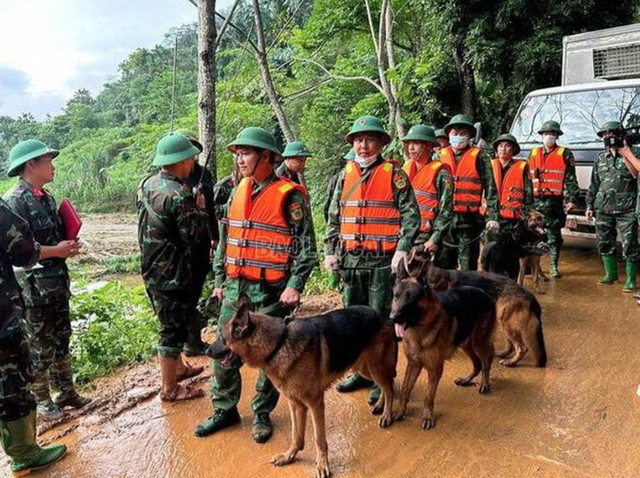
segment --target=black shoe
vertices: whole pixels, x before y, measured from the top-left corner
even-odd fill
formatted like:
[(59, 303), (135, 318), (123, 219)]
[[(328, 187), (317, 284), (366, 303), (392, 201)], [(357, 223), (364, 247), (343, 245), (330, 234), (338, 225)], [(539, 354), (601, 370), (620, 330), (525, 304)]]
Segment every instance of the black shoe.
[(374, 382), (370, 380), (366, 379), (357, 373), (353, 373), (345, 380), (337, 384), (336, 389), (339, 393), (347, 393), (355, 391), (361, 389), (368, 388), (372, 386)]
[(371, 387), (369, 396), (367, 400), (368, 405), (371, 406), (375, 405), (378, 401), (380, 397), (381, 393), (381, 389), (376, 385), (375, 384)]
[(258, 413), (255, 417), (253, 422), (252, 431), (252, 437), (254, 441), (259, 444), (266, 443), (271, 437), (273, 433), (273, 426), (270, 417), (268, 413)]
[(183, 352), (185, 356), (191, 357), (200, 356), (206, 355), (206, 352), (209, 345), (201, 340), (199, 344), (185, 344), (183, 348)]
[(240, 423), (240, 417), (236, 407), (228, 410), (216, 409), (214, 414), (202, 423), (196, 426), (193, 434), (197, 437), (205, 437), (224, 429)]

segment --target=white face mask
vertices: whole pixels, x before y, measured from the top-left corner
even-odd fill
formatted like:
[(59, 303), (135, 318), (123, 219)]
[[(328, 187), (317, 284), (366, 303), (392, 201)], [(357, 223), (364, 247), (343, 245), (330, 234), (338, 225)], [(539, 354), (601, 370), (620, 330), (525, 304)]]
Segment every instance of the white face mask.
[(362, 157), (357, 154), (356, 153), (354, 161), (362, 168), (365, 168), (369, 166), (374, 163), (377, 158), (377, 155), (373, 155), (369, 157)]
[(545, 147), (549, 148), (553, 147), (556, 143), (557, 137), (555, 134), (551, 133), (544, 133), (542, 136)]
[(466, 147), (469, 143), (470, 138), (468, 136), (452, 135), (449, 138), (449, 139), (451, 146), (455, 149), (462, 149)]

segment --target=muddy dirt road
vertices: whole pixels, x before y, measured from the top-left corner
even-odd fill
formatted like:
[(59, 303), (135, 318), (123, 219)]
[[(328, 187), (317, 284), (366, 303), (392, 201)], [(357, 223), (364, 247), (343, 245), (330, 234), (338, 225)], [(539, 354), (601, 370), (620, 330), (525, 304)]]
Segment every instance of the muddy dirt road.
[[(591, 245), (587, 247), (573, 242), (563, 259), (565, 277), (547, 285), (547, 294), (539, 296), (543, 307), (549, 364), (546, 369), (532, 368), (529, 356), (518, 368), (507, 369), (496, 364), (492, 377), (493, 393), (482, 397), (473, 389), (456, 388), (451, 380), (467, 372), (468, 362), (460, 355), (448, 364), (436, 398), (437, 426), (426, 433), (420, 430), (420, 415), (426, 382), (424, 374), (417, 383), (406, 420), (381, 430), (367, 410), (364, 390), (347, 396), (328, 391), (326, 408), (330, 463), (335, 477), (625, 477), (640, 476), (640, 399), (635, 394), (640, 375), (640, 308), (630, 296), (622, 293), (620, 284), (610, 287), (595, 286), (601, 267)], [(175, 478), (236, 477), (286, 478), (313, 476), (315, 453), (313, 439), (308, 428), (306, 449), (299, 454), (299, 460), (286, 468), (275, 468), (268, 463), (269, 457), (286, 449), (290, 428), (286, 403), (282, 399), (273, 415), (276, 431), (270, 443), (258, 446), (250, 440), (250, 402), (257, 372), (243, 369), (244, 387), (240, 410), (243, 420), (241, 425), (204, 439), (193, 437), (193, 427), (212, 412), (208, 398), (175, 405), (163, 405), (156, 394), (158, 374), (153, 362), (98, 383), (96, 393), (105, 400), (94, 412), (45, 433), (42, 437), (46, 442), (58, 437), (72, 449), (67, 458), (37, 476), (64, 478)], [(404, 359), (400, 365), (400, 377), (404, 369)]]

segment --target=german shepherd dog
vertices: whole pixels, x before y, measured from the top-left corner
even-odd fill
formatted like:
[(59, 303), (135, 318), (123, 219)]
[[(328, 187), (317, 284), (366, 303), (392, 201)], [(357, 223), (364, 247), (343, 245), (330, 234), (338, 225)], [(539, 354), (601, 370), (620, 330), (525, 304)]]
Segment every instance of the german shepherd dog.
[(420, 271), (420, 280), (427, 283), (434, 291), (444, 291), (454, 287), (465, 286), (479, 287), (495, 301), (497, 321), (506, 335), (507, 347), (496, 355), (501, 358), (500, 364), (509, 367), (514, 366), (520, 362), (531, 347), (537, 367), (545, 367), (547, 363), (547, 357), (542, 324), (542, 309), (534, 294), (526, 290), (515, 282), (503, 275), (487, 272), (447, 270), (434, 266), (422, 248), (416, 247), (409, 254), (406, 264), (406, 272)]
[(531, 251), (531, 253), (520, 258), (520, 267), (517, 281), (520, 286), (524, 286), (524, 280), (527, 270), (531, 270), (532, 279), (535, 291), (540, 293), (540, 280), (548, 283), (548, 278), (542, 270), (540, 263), (541, 257), (549, 252), (549, 247), (545, 242), (547, 239), (545, 227), (545, 220), (544, 215), (536, 211), (530, 211), (527, 220), (528, 228), (536, 234), (540, 242), (537, 243)]
[(297, 454), (304, 446), (307, 411), (311, 412), (313, 422), (316, 446), (316, 478), (327, 478), (330, 474), (325, 426), (324, 392), (350, 368), (377, 383), (382, 391), (379, 401), (370, 408), (373, 414), (382, 413), (378, 423), (382, 428), (392, 424), (393, 384), (396, 371), (397, 352), (393, 323), (368, 307), (354, 306), (310, 318), (293, 320), (286, 325), (281, 319), (250, 311), (251, 303), (244, 293), (240, 298), (237, 312), (223, 327), (221, 335), (210, 349), (210, 355), (216, 358), (224, 358), (231, 351), (236, 354), (249, 366), (263, 369), (278, 390), (288, 399), (292, 428), (291, 446), (283, 453), (273, 457), (270, 462), (279, 467), (293, 462)]
[(471, 373), (466, 377), (456, 379), (454, 383), (459, 386), (469, 386), (473, 384), (473, 379), (481, 372), (481, 382), (478, 390), (480, 394), (490, 393), (489, 377), (494, 354), (492, 335), (495, 323), (495, 305), (492, 299), (479, 288), (462, 286), (435, 294), (430, 287), (419, 280), (420, 271), (411, 276), (397, 279), (394, 290), (391, 317), (395, 323), (401, 325), (404, 329), (403, 339), (404, 349), (408, 362), (401, 391), (400, 406), (393, 419), (400, 420), (404, 417), (413, 387), (423, 368), (428, 370), (428, 390), (424, 405), (421, 427), (424, 431), (435, 427), (434, 402), (437, 387), (442, 375), (445, 361), (460, 347), (470, 358), (473, 366)]

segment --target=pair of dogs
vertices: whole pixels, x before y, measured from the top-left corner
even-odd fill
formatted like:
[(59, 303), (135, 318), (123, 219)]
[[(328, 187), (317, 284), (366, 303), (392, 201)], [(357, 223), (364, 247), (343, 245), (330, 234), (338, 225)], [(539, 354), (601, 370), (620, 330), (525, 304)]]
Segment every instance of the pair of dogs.
[[(428, 391), (422, 418), (422, 429), (435, 427), (434, 399), (445, 361), (460, 347), (472, 361), (472, 373), (454, 381), (458, 386), (471, 386), (476, 375), (481, 374), (479, 393), (490, 393), (489, 377), (494, 354), (492, 336), (495, 323), (500, 323), (507, 337), (508, 347), (502, 354), (505, 365), (515, 365), (527, 351), (526, 342), (532, 345), (537, 365), (543, 367), (547, 360), (542, 331), (541, 310), (535, 297), (504, 276), (490, 273), (448, 271), (432, 266), (430, 261), (415, 249), (397, 279), (394, 292), (391, 320), (383, 317), (368, 307), (356, 306), (334, 311), (315, 317), (294, 320), (285, 325), (281, 319), (250, 311), (251, 303), (246, 296), (241, 296), (236, 314), (224, 325), (221, 336), (211, 347), (210, 356), (223, 359), (230, 352), (239, 355), (247, 365), (263, 369), (279, 391), (288, 398), (292, 428), (291, 444), (287, 450), (271, 459), (272, 464), (282, 466), (291, 463), (304, 447), (307, 412), (312, 416), (316, 449), (316, 478), (327, 478), (330, 474), (325, 426), (324, 391), (350, 369), (374, 380), (382, 390), (379, 401), (369, 410), (374, 414), (380, 414), (379, 425), (384, 428), (404, 418), (411, 392), (422, 369), (426, 368), (429, 376)], [(397, 344), (394, 329), (394, 322), (404, 328), (403, 343), (408, 362), (397, 412), (393, 413), (393, 382), (396, 374)]]

